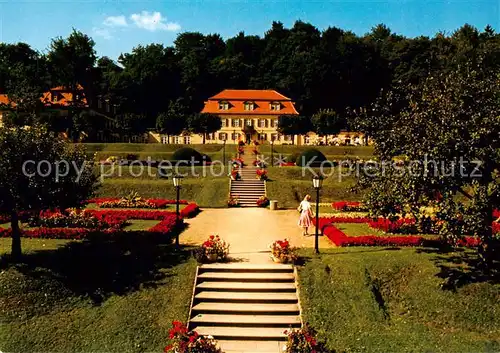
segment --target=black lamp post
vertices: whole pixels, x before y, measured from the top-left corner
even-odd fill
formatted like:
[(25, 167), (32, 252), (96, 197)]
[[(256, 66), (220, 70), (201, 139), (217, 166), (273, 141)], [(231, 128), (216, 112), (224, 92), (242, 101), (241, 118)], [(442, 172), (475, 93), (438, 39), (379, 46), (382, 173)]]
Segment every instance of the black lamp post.
[(319, 243), (318, 239), (319, 235), (319, 212), (320, 194), (320, 190), (322, 187), (323, 182), (323, 178), (321, 175), (317, 175), (313, 177), (313, 186), (316, 190), (316, 217), (315, 238), (315, 253), (319, 255)]
[(225, 150), (227, 137), (225, 133), (222, 135), (223, 139), (223, 164), (225, 167), (225, 160), (226, 162), (225, 154)]
[[(176, 226), (179, 227), (180, 217), (180, 209), (179, 211), (180, 205), (180, 191), (183, 177), (179, 175), (174, 175), (173, 178), (174, 187), (176, 188)], [(179, 248), (179, 230), (177, 227), (176, 232), (176, 248)]]
[(274, 157), (273, 153), (274, 145), (274, 141), (275, 137), (273, 133), (271, 136), (271, 165), (273, 168), (274, 164), (274, 160), (273, 156)]

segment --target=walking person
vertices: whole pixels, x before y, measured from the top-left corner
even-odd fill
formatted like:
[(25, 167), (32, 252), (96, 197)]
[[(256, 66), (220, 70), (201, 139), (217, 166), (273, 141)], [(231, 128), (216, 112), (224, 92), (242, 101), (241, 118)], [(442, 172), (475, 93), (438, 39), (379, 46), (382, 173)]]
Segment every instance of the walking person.
[(300, 215), (298, 223), (299, 227), (303, 227), (303, 236), (309, 235), (308, 233), (308, 229), (312, 224), (312, 216), (313, 218), (312, 208), (310, 203), (311, 197), (310, 195), (306, 195), (303, 200), (298, 207), (298, 211), (300, 212)]

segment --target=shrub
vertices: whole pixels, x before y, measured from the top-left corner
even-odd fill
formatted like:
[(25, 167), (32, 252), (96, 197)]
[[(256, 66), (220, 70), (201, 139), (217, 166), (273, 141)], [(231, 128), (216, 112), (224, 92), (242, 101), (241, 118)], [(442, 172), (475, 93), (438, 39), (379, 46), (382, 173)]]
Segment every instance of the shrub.
[(164, 348), (164, 353), (196, 353), (200, 352), (207, 353), (222, 353), (222, 350), (217, 346), (217, 342), (210, 336), (201, 336), (195, 331), (188, 331), (187, 326), (179, 321), (173, 321), (173, 327), (169, 332), (169, 337), (172, 341), (172, 343)]
[(262, 207), (267, 207), (269, 204), (269, 199), (265, 196), (261, 196), (256, 202), (257, 206)]
[(172, 155), (172, 160), (177, 161), (187, 161), (189, 162), (194, 161), (200, 163), (207, 160), (206, 158), (204, 159), (202, 154), (195, 150), (195, 149), (188, 147), (183, 147), (174, 152), (173, 157)]
[(299, 166), (303, 166), (307, 165), (314, 166), (318, 166), (322, 163), (320, 162), (326, 161), (326, 158), (323, 153), (316, 149), (307, 149), (300, 154), (295, 163)]
[(271, 250), (272, 256), (275, 261), (283, 263), (288, 263), (293, 262), (297, 259), (297, 255), (295, 253), (295, 249), (291, 245), (288, 239), (278, 240), (274, 242), (269, 246)]
[(306, 323), (302, 328), (294, 330), (286, 331), (284, 333), (288, 335), (286, 344), (283, 350), (284, 353), (328, 353), (334, 353), (335, 351), (330, 350), (326, 348), (324, 343), (318, 341), (316, 337), (317, 333), (313, 328)]

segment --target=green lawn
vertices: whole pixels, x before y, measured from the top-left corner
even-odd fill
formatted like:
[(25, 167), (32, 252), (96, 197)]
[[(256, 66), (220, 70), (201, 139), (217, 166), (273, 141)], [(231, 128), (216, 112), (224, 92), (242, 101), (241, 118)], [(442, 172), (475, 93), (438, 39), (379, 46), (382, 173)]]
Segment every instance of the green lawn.
[[(99, 243), (36, 239), (21, 239), (26, 256), (21, 265), (1, 264), (0, 279), (0, 350), (10, 352), (161, 352), (168, 341), (168, 331), (173, 320), (187, 321), (196, 266), (196, 261), (190, 257), (190, 249), (173, 250), (171, 246), (144, 239), (127, 238), (121, 241), (103, 241)], [(10, 239), (0, 239), (0, 257), (10, 250)]]
[[(268, 173), (270, 180), (266, 185), (268, 198), (272, 200), (278, 200), (279, 207), (286, 208), (296, 208), (303, 199), (306, 194), (310, 194), (315, 202), (316, 193), (312, 185), (312, 176), (311, 172), (307, 170), (303, 171), (301, 167), (268, 167)], [(346, 172), (337, 168), (334, 168), (330, 177), (326, 178), (324, 181), (320, 196), (320, 202), (330, 202), (342, 200), (359, 201), (363, 195), (352, 192), (351, 189), (355, 182), (352, 176), (344, 176)], [(330, 212), (334, 212), (332, 208)]]
[[(182, 145), (151, 143), (147, 144), (139, 143), (84, 143), (83, 145), (86, 149), (89, 155), (96, 153), (99, 160), (103, 160), (111, 156), (125, 158), (129, 155), (134, 155), (134, 157), (140, 160), (147, 160), (149, 156), (153, 160), (169, 160), (177, 149), (184, 147), (188, 147), (196, 149), (200, 153), (208, 155), (213, 160), (214, 160), (220, 157), (222, 160), (222, 151), (223, 145), (216, 144)], [(226, 145), (227, 151), (236, 149), (234, 145)]]
[(134, 231), (147, 230), (153, 227), (159, 223), (161, 222), (158, 220), (149, 220), (133, 219), (128, 221), (129, 224), (123, 228), (124, 230), (129, 231)]
[[(299, 269), (301, 292), (301, 302), (305, 320), (318, 330), (321, 338), (325, 339), (330, 347), (342, 352), (497, 352), (500, 348), (500, 285), (473, 280), (476, 276), (467, 273), (468, 267), (459, 261), (464, 259), (473, 260), (472, 253), (451, 253), (443, 254), (411, 248), (393, 250), (360, 247), (323, 250), (319, 257), (314, 256), (311, 250), (301, 251), (307, 260), (304, 266)], [(442, 278), (457, 278), (462, 273), (463, 285), (447, 287), (450, 282)]]

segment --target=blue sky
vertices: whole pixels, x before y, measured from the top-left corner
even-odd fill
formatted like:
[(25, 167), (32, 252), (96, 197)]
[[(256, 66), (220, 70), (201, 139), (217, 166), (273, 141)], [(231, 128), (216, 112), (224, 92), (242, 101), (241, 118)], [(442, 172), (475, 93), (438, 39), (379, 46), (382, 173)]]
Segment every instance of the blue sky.
[(68, 35), (73, 27), (90, 35), (94, 38), (98, 55), (116, 59), (121, 52), (129, 52), (137, 44), (162, 43), (170, 46), (178, 33), (184, 31), (199, 31), (203, 33), (219, 33), (225, 38), (233, 36), (242, 30), (249, 34), (263, 35), (270, 27), (273, 20), (282, 21), (288, 28), (298, 19), (311, 23), (321, 29), (333, 26), (351, 30), (358, 34), (363, 34), (379, 23), (384, 23), (394, 31), (407, 36), (432, 35), (439, 31), (451, 32), (467, 22), (481, 29), (488, 24), (500, 31), (500, 0), (436, 0), (432, 1), (418, 0), (388, 0), (382, 1), (328, 0), (197, 0), (138, 1), (86, 0), (0, 0), (0, 41), (11, 43), (21, 41), (28, 43), (38, 50), (46, 50), (52, 37)]

